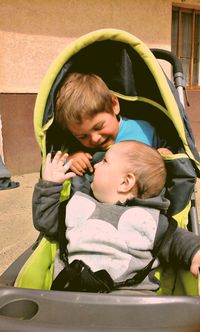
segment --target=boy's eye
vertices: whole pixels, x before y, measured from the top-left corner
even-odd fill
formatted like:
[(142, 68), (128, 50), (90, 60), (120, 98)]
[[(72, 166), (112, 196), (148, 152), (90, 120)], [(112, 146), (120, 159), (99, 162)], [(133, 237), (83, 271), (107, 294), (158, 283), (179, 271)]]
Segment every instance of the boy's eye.
[(98, 124), (94, 127), (95, 128), (93, 129), (97, 131), (102, 129), (104, 125), (104, 123), (99, 123), (101, 124)]
[(82, 135), (80, 136), (76, 136), (76, 138), (81, 140), (86, 138), (88, 136), (86, 135)]

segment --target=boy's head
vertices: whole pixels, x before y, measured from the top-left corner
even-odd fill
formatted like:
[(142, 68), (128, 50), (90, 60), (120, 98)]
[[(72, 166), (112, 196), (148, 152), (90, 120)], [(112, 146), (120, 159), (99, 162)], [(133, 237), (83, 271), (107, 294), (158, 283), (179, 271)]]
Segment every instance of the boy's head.
[(95, 165), (94, 180), (93, 178), (92, 188), (94, 195), (99, 201), (107, 203), (115, 203), (118, 201), (123, 202), (134, 197), (143, 198), (150, 198), (159, 195), (165, 185), (166, 177), (166, 171), (164, 162), (160, 154), (153, 148), (143, 143), (135, 141), (124, 141), (113, 145), (107, 152), (103, 160), (99, 163)]
[(56, 97), (56, 110), (55, 115), (56, 119), (64, 129), (68, 129), (84, 146), (92, 148), (106, 148), (114, 142), (118, 132), (119, 124), (117, 117), (120, 111), (118, 99), (110, 91), (102, 79), (96, 75), (92, 74), (72, 73), (65, 80)]

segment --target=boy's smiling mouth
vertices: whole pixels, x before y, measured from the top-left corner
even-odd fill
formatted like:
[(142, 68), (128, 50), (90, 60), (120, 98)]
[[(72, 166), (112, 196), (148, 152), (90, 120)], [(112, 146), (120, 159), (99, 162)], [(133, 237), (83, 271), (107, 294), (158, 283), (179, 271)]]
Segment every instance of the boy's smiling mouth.
[(102, 148), (106, 148), (113, 143), (111, 138), (109, 135), (102, 143), (98, 145), (98, 146)]

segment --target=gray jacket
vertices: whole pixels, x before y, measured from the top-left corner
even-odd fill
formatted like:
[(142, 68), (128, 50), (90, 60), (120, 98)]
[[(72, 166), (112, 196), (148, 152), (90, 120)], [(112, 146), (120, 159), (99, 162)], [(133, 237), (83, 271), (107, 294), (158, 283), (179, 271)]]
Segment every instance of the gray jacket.
[[(57, 238), (58, 232), (58, 222), (59, 198), (62, 185), (58, 183), (47, 182), (40, 179), (35, 186), (33, 197), (33, 204), (32, 208), (33, 214), (33, 222), (36, 229), (43, 233), (48, 237), (53, 238)], [(186, 230), (177, 228), (163, 250), (159, 257), (160, 261), (164, 264), (169, 264), (178, 267), (180, 266), (186, 269), (190, 268), (192, 258), (200, 247), (200, 236), (197, 236)], [(149, 199), (135, 199), (131, 201), (131, 206), (138, 206), (155, 209), (162, 212), (159, 219), (153, 245), (153, 250), (157, 245), (164, 234), (168, 226), (168, 220), (164, 215), (170, 203), (164, 197), (160, 196)]]

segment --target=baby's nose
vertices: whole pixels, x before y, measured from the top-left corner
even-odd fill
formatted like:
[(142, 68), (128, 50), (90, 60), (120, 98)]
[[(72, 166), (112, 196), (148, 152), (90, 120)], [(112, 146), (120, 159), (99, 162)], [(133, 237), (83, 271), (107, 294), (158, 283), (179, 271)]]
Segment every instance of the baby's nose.
[(103, 162), (101, 161), (95, 164), (94, 165), (94, 169), (95, 169)]

